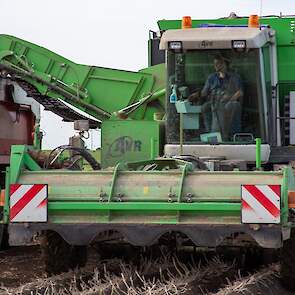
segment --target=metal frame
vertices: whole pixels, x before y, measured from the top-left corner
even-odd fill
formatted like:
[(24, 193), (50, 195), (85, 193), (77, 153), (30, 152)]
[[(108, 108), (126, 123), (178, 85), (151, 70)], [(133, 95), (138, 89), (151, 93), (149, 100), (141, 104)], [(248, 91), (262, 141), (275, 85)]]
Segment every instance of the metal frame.
[(267, 105), (268, 107), (267, 98), (265, 80), (265, 68), (262, 49), (261, 47), (259, 50), (260, 69), (261, 75), (260, 74), (261, 79), (262, 93), (263, 106), (264, 114), (264, 122), (265, 126), (264, 127), (266, 135), (267, 140), (269, 141), (269, 130), (268, 118), (268, 114)]
[(103, 224), (49, 224), (34, 224), (26, 225), (18, 224), (11, 224), (9, 228), (9, 234), (10, 244), (16, 246), (31, 243), (33, 237), (36, 233), (49, 230), (59, 233), (69, 244), (76, 245), (87, 245), (108, 231), (117, 232), (122, 235), (126, 241), (136, 246), (147, 246), (156, 243), (161, 236), (166, 233), (173, 232), (181, 233), (187, 236), (196, 246), (211, 247), (215, 247), (221, 245), (226, 238), (231, 238), (235, 235), (243, 233), (250, 236), (259, 246), (266, 248), (280, 248), (284, 240), (290, 238), (290, 229), (275, 225), (271, 227), (262, 224), (258, 230), (248, 225), (214, 225), (206, 223), (199, 225), (165, 225), (129, 224), (125, 225)]
[[(65, 176), (72, 175), (76, 178), (83, 175), (87, 177), (92, 175), (106, 177), (108, 185), (92, 187), (71, 184), (72, 188), (68, 186), (58, 188), (49, 186), (48, 208), (49, 212), (49, 223), (89, 222), (90, 220), (97, 224), (108, 223), (113, 224), (120, 223), (129, 224), (133, 222), (153, 224), (196, 224), (204, 222), (202, 218), (211, 219), (213, 224), (231, 223), (236, 224), (240, 223), (241, 203), (239, 197), (216, 197), (209, 193), (208, 198), (195, 196), (189, 197), (190, 193), (186, 186), (187, 177), (193, 177), (197, 180), (200, 176), (207, 177), (221, 175), (230, 179), (237, 177), (237, 181), (245, 176), (255, 175), (262, 181), (270, 176), (282, 177), (282, 224), (286, 224), (288, 217), (288, 186), (292, 186), (295, 181), (290, 169), (286, 169), (282, 172), (266, 172), (262, 171), (252, 172), (243, 172), (239, 171), (229, 172), (190, 172), (191, 164), (184, 161), (174, 161), (170, 159), (156, 161), (160, 167), (171, 166), (178, 167), (178, 170), (164, 171), (131, 171), (127, 169), (137, 169), (146, 163), (150, 163), (153, 161), (144, 161), (127, 165), (117, 165), (113, 171), (86, 172), (58, 170), (42, 170), (27, 153), (28, 147), (24, 146), (12, 146), (11, 167), (7, 169), (6, 187), (14, 183), (21, 183), (18, 178), (22, 174), (28, 176), (32, 175), (33, 179), (39, 175), (45, 177), (45, 181), (53, 175)], [(127, 199), (122, 192), (122, 183), (116, 184), (120, 178), (129, 176), (138, 175), (138, 179), (147, 179), (151, 177), (164, 176), (173, 181), (173, 186), (170, 187), (170, 193), (165, 196), (165, 191), (155, 191), (148, 195), (150, 199), (145, 200), (141, 199), (137, 201)], [(8, 222), (9, 210), (9, 191), (6, 189), (5, 212), (5, 221)], [(80, 195), (76, 196), (71, 193), (73, 189), (80, 191)], [(140, 182), (139, 189), (145, 189), (146, 182)], [(24, 169), (34, 171), (23, 174)], [(102, 201), (99, 196), (103, 193), (105, 197)], [(201, 191), (197, 183), (195, 188)], [(168, 186), (165, 190), (169, 192)]]
[(32, 171), (40, 171), (41, 167), (37, 164), (27, 152), (29, 147), (20, 145), (16, 145), (11, 147), (10, 167), (6, 168), (6, 172), (5, 185), (6, 188), (5, 193), (4, 216), (4, 223), (8, 223), (9, 219), (9, 190), (10, 184), (17, 183), (20, 174), (23, 169), (26, 168)]
[(277, 55), (277, 51), (276, 34), (274, 30), (271, 30), (270, 33), (270, 60), (271, 70), (272, 92), (272, 98), (273, 120), (274, 123), (275, 127), (274, 133), (275, 131), (276, 146), (281, 146), (280, 122), (279, 115), (279, 99), (278, 70)]

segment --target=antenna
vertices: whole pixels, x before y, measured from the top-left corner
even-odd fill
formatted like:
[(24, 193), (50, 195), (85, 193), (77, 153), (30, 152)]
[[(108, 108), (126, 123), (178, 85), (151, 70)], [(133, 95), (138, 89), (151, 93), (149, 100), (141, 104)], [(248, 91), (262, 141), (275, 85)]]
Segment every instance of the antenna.
[(263, 0), (260, 0), (260, 17), (262, 17), (263, 9)]

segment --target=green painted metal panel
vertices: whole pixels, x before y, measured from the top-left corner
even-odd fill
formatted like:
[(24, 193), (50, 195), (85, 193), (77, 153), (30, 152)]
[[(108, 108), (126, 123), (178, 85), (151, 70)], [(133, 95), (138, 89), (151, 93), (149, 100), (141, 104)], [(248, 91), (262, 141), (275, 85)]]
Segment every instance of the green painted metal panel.
[[(210, 219), (212, 223), (224, 223), (227, 218), (227, 223), (231, 224), (238, 223), (240, 219), (241, 204), (237, 203), (195, 203), (191, 204), (179, 203), (158, 203), (146, 202), (138, 203), (127, 202), (115, 203), (79, 202), (49, 202), (48, 208), (50, 213), (50, 222), (57, 223), (61, 222), (66, 223), (86, 222), (93, 223), (125, 223), (123, 224), (134, 223), (165, 224), (186, 224), (188, 223), (195, 224), (204, 222)], [(74, 215), (76, 220), (72, 219)]]
[[(78, 64), (71, 61), (44, 48), (26, 41), (7, 35), (0, 35), (0, 65), (6, 67), (7, 71), (21, 75), (22, 79), (35, 86), (40, 93), (54, 99), (61, 99), (95, 117), (99, 120), (104, 120), (110, 118), (112, 113), (121, 109), (160, 89), (166, 88), (162, 78), (156, 82), (153, 73), (154, 69), (157, 75), (163, 72), (163, 66), (156, 66), (152, 69), (143, 70), (139, 72), (124, 71), (106, 68)], [(142, 119), (153, 120), (153, 111), (159, 111), (155, 106), (152, 111), (146, 112), (145, 110), (146, 106), (141, 106), (133, 115)], [(164, 95), (158, 98), (160, 102), (160, 112), (164, 103)]]
[[(288, 189), (293, 189), (295, 181), (291, 171), (287, 169), (283, 172), (251, 171), (247, 172), (231, 171), (226, 172), (191, 171), (189, 164), (173, 162), (176, 169), (169, 170), (149, 171), (128, 170), (128, 165), (118, 164), (115, 168), (97, 171), (39, 170), (26, 156), (27, 151), (25, 147), (13, 147), (11, 166), (16, 167), (7, 173), (7, 187), (12, 183), (29, 184), (36, 183), (48, 185), (49, 223), (112, 223), (183, 224), (201, 224), (205, 223), (220, 224), (240, 224), (241, 206), (241, 184), (282, 184), (282, 220), (285, 225), (288, 220)], [(167, 165), (173, 167), (171, 160), (162, 160), (162, 169)], [(6, 215), (8, 221), (9, 212), (7, 208)], [(35, 169), (34, 172), (23, 169)], [(131, 166), (136, 167), (133, 163)]]
[(107, 167), (114, 166), (120, 162), (127, 162), (138, 161), (144, 159), (148, 160), (156, 157), (160, 155), (161, 147), (161, 123), (154, 121), (111, 120), (109, 120), (102, 123), (102, 167)]
[(89, 210), (119, 210), (126, 211), (124, 210), (137, 211), (160, 211), (164, 210), (171, 211), (209, 211), (213, 212), (218, 211), (240, 211), (241, 207), (241, 203), (219, 203), (215, 202), (193, 203), (152, 203), (154, 202), (144, 203), (146, 202), (141, 203), (135, 202), (136, 203), (128, 202), (107, 203), (87, 202), (70, 202), (64, 203), (60, 202), (49, 202), (49, 210), (76, 210), (80, 211)]

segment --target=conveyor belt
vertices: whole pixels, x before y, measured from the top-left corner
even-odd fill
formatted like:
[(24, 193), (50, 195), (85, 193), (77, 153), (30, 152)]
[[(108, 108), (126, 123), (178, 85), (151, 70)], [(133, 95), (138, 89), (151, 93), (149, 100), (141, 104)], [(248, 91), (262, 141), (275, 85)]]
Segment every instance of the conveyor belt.
[(90, 128), (94, 129), (99, 127), (100, 126), (100, 122), (89, 118), (79, 113), (68, 106), (63, 102), (60, 100), (51, 98), (45, 95), (40, 94), (38, 90), (36, 88), (25, 81), (17, 79), (16, 82), (26, 91), (28, 96), (33, 98), (39, 103), (44, 106), (44, 107), (46, 111), (50, 111), (54, 113), (62, 118), (64, 122), (72, 122), (76, 120), (89, 120), (89, 122)]

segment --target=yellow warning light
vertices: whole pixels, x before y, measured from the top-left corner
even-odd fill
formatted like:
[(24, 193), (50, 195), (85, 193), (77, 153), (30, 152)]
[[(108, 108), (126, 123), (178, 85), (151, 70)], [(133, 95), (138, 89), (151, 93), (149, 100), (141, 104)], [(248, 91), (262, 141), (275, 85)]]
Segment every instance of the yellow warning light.
[(250, 15), (249, 19), (248, 20), (248, 27), (255, 28), (259, 28), (259, 16), (257, 15)]
[(184, 16), (182, 19), (182, 29), (187, 29), (192, 28), (192, 20), (190, 16)]

